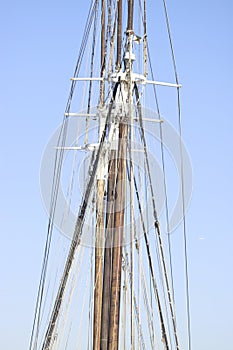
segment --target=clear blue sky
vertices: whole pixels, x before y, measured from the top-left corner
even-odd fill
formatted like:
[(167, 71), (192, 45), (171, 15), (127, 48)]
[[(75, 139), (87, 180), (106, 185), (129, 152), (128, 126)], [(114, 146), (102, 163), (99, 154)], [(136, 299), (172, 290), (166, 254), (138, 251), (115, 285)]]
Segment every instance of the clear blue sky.
[[(46, 232), (47, 219), (40, 196), (39, 177), (40, 163), (43, 151), (50, 135), (61, 121), (69, 90), (69, 79), (72, 75), (79, 46), (86, 10), (84, 1), (14, 1), (2, 2), (0, 18), (0, 43), (1, 49), (0, 92), (1, 134), (0, 140), (1, 158), (0, 185), (1, 189), (0, 216), (1, 220), (0, 289), (0, 348), (6, 350), (22, 350), (27, 348), (31, 329)], [(233, 26), (232, 22), (233, 4), (231, 0), (186, 1), (182, 0), (174, 1), (168, 0), (168, 6), (180, 79), (183, 85), (182, 96), (183, 136), (191, 157), (194, 174), (194, 186), (192, 202), (187, 216), (189, 252), (193, 350), (232, 350), (233, 283), (232, 279), (233, 253), (233, 232), (232, 225), (233, 191), (232, 181), (233, 177), (233, 102), (232, 82), (233, 78)]]

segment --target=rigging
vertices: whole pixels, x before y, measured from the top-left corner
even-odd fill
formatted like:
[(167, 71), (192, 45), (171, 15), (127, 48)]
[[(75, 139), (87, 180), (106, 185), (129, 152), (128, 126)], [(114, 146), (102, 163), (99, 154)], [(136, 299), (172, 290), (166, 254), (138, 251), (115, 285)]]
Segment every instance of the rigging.
[[(161, 114), (155, 85), (176, 87), (178, 96), (178, 113), (180, 138), (181, 138), (180, 90), (166, 4), (163, 0), (167, 28), (175, 77), (175, 84), (155, 81), (147, 39), (147, 19), (146, 0), (137, 3), (132, 0), (96, 0), (91, 2), (73, 78), (63, 121), (56, 148), (49, 219), (42, 271), (30, 344), (30, 350), (60, 348), (74, 348), (74, 343), (88, 349), (101, 350), (160, 348), (182, 350), (178, 340), (177, 321), (175, 313), (175, 295), (171, 240), (169, 223), (168, 197)], [(47, 273), (55, 223), (55, 217), (61, 184), (66, 150), (75, 150), (72, 168), (72, 182), (67, 193), (71, 196), (75, 187), (74, 170), (75, 164), (85, 159), (78, 155), (82, 152), (90, 155), (87, 172), (84, 176), (84, 190), (78, 201), (79, 208), (69, 248), (65, 253), (65, 262), (59, 283), (54, 284), (53, 306), (48, 313), (49, 323), (45, 325), (42, 311), (47, 279)], [(149, 153), (154, 151), (154, 143), (147, 137), (146, 122), (159, 122), (163, 184), (165, 193), (165, 216), (168, 234), (168, 265), (157, 209), (157, 193), (153, 178), (152, 168)], [(191, 345), (186, 224), (185, 219), (184, 183), (182, 147), (180, 147), (183, 224), (183, 232), (185, 253), (186, 301), (188, 324), (189, 350)], [(149, 85), (153, 86), (154, 99), (159, 119), (145, 117), (141, 101)], [(78, 130), (74, 146), (67, 145), (71, 117), (78, 117)], [(78, 107), (80, 90), (76, 89), (76, 83), (83, 84), (83, 108), (76, 113), (73, 109)], [(86, 61), (90, 77), (81, 78), (83, 60)], [(86, 235), (90, 235), (91, 248), (85, 245)], [(139, 23), (135, 21), (136, 5), (139, 9), (138, 14)], [(87, 323), (86, 336), (82, 326)], [(76, 314), (70, 303), (79, 310)], [(58, 332), (58, 326), (62, 326), (62, 333)], [(143, 166), (134, 162), (142, 160)], [(89, 256), (89, 260), (84, 259), (84, 254)], [(77, 275), (82, 275), (84, 279), (78, 279)], [(83, 261), (89, 261), (88, 268)], [(90, 52), (86, 50), (89, 42)], [(85, 336), (84, 342), (78, 340)], [(80, 133), (84, 125), (84, 134)], [(78, 326), (75, 333), (75, 321)], [(63, 214), (62, 221), (67, 219)], [(92, 108), (94, 102), (98, 106)], [(68, 320), (71, 313), (72, 319)]]

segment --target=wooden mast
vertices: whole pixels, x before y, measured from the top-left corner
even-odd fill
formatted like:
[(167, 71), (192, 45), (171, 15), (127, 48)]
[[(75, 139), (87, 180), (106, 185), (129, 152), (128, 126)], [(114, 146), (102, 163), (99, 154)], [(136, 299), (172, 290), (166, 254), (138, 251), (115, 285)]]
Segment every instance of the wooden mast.
[(117, 35), (117, 54), (116, 65), (116, 69), (118, 72), (121, 66), (121, 57), (122, 39), (122, 0), (118, 0), (118, 18)]
[(134, 4), (134, 0), (128, 0), (128, 19), (127, 30), (128, 32), (133, 30), (133, 14)]
[(117, 179), (115, 189), (115, 207), (113, 239), (112, 260), (112, 278), (111, 283), (110, 306), (109, 329), (108, 350), (118, 350), (119, 336), (119, 322), (120, 308), (121, 286), (122, 260), (122, 247), (124, 230), (125, 202), (125, 195), (126, 159), (126, 149), (127, 125), (122, 121), (119, 126), (119, 137), (117, 161)]
[[(126, 123), (125, 116), (121, 114), (121, 120), (119, 126), (118, 150), (117, 159), (117, 177), (115, 195), (114, 231), (112, 255), (112, 276), (111, 283), (110, 306), (109, 328), (108, 345), (108, 350), (118, 350), (119, 346), (119, 326), (120, 312), (121, 290), (122, 259), (122, 248), (124, 231), (125, 213), (126, 182), (126, 151), (128, 127)], [(117, 45), (117, 62), (116, 69), (119, 70), (121, 65), (122, 28), (122, 0), (118, 0), (118, 22)], [(128, 1), (128, 26), (127, 30), (132, 32), (133, 18), (133, 0)], [(131, 79), (131, 74), (129, 74), (128, 88), (132, 85), (130, 83)], [(127, 93), (132, 95), (132, 91), (130, 88)], [(128, 97), (128, 101), (132, 99)], [(124, 91), (124, 86), (121, 87)], [(120, 100), (119, 102), (125, 102)], [(130, 66), (131, 62), (129, 62)], [(124, 96), (120, 98), (124, 98)]]
[(114, 208), (115, 210), (114, 201), (114, 192), (116, 181), (116, 151), (112, 150), (110, 154), (110, 158), (108, 169), (108, 179), (107, 202), (106, 227), (105, 239), (104, 260), (104, 265), (103, 288), (102, 309), (101, 332), (101, 350), (108, 350), (109, 319), (110, 305), (111, 282), (112, 272), (112, 233), (114, 229)]
[[(117, 38), (115, 72), (107, 78), (114, 87), (111, 102), (105, 106), (105, 80), (106, 30), (105, 18), (106, 14), (106, 0), (101, 0), (101, 68), (100, 73), (101, 79), (97, 78), (100, 82), (99, 104), (98, 108), (99, 116), (99, 146), (84, 198), (76, 224), (74, 234), (53, 310), (42, 347), (44, 350), (49, 350), (55, 339), (54, 333), (68, 278), (76, 248), (79, 243), (87, 206), (91, 195), (91, 187), (96, 189), (96, 216), (94, 288), (93, 333), (93, 350), (119, 350), (120, 345), (124, 346), (119, 342), (121, 306), (122, 276), (122, 248), (125, 231), (126, 178), (133, 182), (133, 173), (131, 153), (132, 142), (131, 125), (134, 117), (132, 106), (135, 92), (135, 100), (140, 101), (137, 86), (137, 76), (133, 74), (133, 62), (135, 57), (132, 51), (134, 38), (133, 23), (134, 0), (128, 0), (127, 38), (124, 57), (122, 54), (122, 0), (117, 0)], [(143, 220), (141, 220), (146, 244), (150, 267), (161, 324), (163, 339), (167, 350), (169, 346), (159, 298), (158, 289), (154, 278), (152, 261)], [(171, 313), (175, 333), (176, 347), (179, 350), (176, 330), (175, 320), (163, 253), (158, 221), (154, 224), (158, 234), (162, 260)], [(134, 312), (133, 267), (130, 271), (131, 277), (131, 350), (135, 348), (134, 337)], [(134, 209), (132, 205), (132, 185), (130, 196), (130, 220), (131, 254), (130, 261), (133, 266), (133, 217)], [(144, 75), (147, 76), (146, 51), (146, 28), (144, 22)], [(143, 132), (143, 145), (145, 151), (146, 147), (139, 101), (137, 102), (138, 106), (140, 127)], [(130, 178), (127, 173), (127, 146), (130, 157)], [(152, 184), (150, 180), (153, 208), (156, 216)], [(105, 166), (106, 158), (108, 162), (108, 172)], [(106, 148), (104, 143), (107, 138), (108, 144)], [(104, 117), (105, 113), (108, 108), (108, 114)], [(149, 164), (147, 169), (150, 176)], [(145, 16), (145, 4), (144, 6), (144, 18)], [(141, 209), (139, 204), (139, 210), (141, 215)], [(146, 150), (145, 155), (148, 163)], [(138, 197), (137, 187), (136, 192)]]
[[(112, 148), (110, 155), (108, 179), (107, 204), (106, 229), (106, 234), (103, 285), (103, 301), (101, 329), (101, 350), (118, 350), (119, 321), (120, 307), (121, 274), (122, 266), (122, 238), (124, 222), (125, 172), (125, 145), (122, 141), (125, 136), (126, 125), (122, 123), (119, 126), (118, 135), (115, 137), (118, 142), (118, 151)], [(121, 50), (122, 46), (122, 0), (118, 0), (117, 43), (116, 71), (119, 71), (121, 67), (122, 54)]]
[(99, 350), (100, 348), (101, 321), (102, 305), (103, 276), (103, 246), (104, 238), (103, 240), (104, 228), (104, 201), (105, 181), (101, 178), (97, 180), (97, 191), (96, 214), (96, 229), (95, 252), (95, 268), (94, 291), (94, 316), (93, 320), (94, 326), (93, 337), (93, 350)]
[[(97, 178), (97, 187), (96, 214), (96, 226), (95, 249), (95, 267), (94, 290), (94, 305), (93, 328), (93, 350), (100, 350), (101, 327), (102, 305), (103, 283), (103, 254), (104, 250), (103, 246), (104, 242), (104, 201), (105, 183), (103, 169), (104, 165), (101, 161), (98, 171)], [(101, 5), (101, 77), (104, 78), (105, 64), (105, 16), (106, 0), (102, 0)], [(100, 85), (100, 101), (99, 105), (100, 109), (103, 108), (104, 102), (104, 81), (102, 81)], [(100, 124), (99, 136), (101, 135), (102, 129)]]
[[(116, 137), (118, 150), (114, 149), (111, 150), (108, 171), (107, 209), (104, 257), (103, 284), (99, 289), (102, 293), (102, 312), (99, 319), (96, 318), (96, 322), (100, 320), (101, 327), (100, 348), (99, 341), (96, 341), (97, 347), (94, 347), (94, 350), (118, 350), (119, 346), (119, 323), (120, 311), (121, 289), (122, 257), (122, 247), (124, 230), (125, 212), (126, 172), (126, 153), (127, 135), (128, 127), (124, 120), (125, 116), (120, 115), (121, 120), (117, 131), (118, 135)], [(120, 71), (122, 59), (122, 0), (118, 0), (117, 42), (116, 61), (116, 71)], [(133, 19), (133, 0), (128, 1), (128, 18), (127, 31), (132, 33)], [(99, 325), (95, 327), (99, 333)], [(127, 93), (132, 93), (131, 89), (127, 91), (131, 91)], [(115, 102), (124, 102), (120, 100)]]

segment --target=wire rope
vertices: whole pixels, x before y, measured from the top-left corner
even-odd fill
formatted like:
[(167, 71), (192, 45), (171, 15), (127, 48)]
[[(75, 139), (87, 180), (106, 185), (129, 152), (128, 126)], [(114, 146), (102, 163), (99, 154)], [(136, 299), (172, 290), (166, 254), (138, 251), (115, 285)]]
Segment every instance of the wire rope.
[[(96, 45), (96, 36), (97, 24), (98, 6), (98, 2), (97, 0), (96, 5), (94, 17), (93, 39), (92, 44), (91, 63), (90, 74), (90, 78), (94, 77), (93, 76), (94, 68), (94, 61)], [(91, 105), (92, 89), (93, 82), (90, 79), (89, 86), (88, 97), (87, 114), (91, 113), (90, 112)], [(88, 132), (89, 124), (90, 120), (89, 117), (86, 117), (86, 131), (84, 144), (88, 144)]]
[(155, 199), (150, 169), (147, 148), (145, 134), (142, 120), (142, 116), (141, 105), (139, 99), (139, 94), (136, 82), (135, 84), (135, 90), (139, 115), (139, 122), (140, 126), (141, 138), (142, 139), (145, 156), (147, 170), (149, 181), (150, 188), (152, 199), (152, 204), (154, 219), (154, 226), (155, 230), (157, 233), (157, 235), (162, 263), (164, 274), (165, 281), (167, 289), (167, 295), (169, 303), (169, 306), (171, 314), (172, 322), (177, 350), (179, 349), (179, 347), (178, 336), (176, 327), (175, 314), (172, 301), (170, 288), (169, 284), (167, 271), (165, 261), (164, 251), (162, 241), (160, 229), (157, 212), (155, 204)]
[[(140, 320), (140, 316), (139, 309), (136, 298), (135, 291), (134, 294), (134, 310), (135, 316), (137, 323), (138, 329), (139, 335), (138, 333), (139, 343), (141, 342), (142, 348), (145, 350), (146, 350), (144, 338), (142, 327)], [(128, 272), (128, 277), (131, 285), (131, 278), (130, 265), (128, 259), (128, 255), (126, 254), (125, 258), (125, 262), (126, 268)], [(126, 249), (126, 246), (124, 246), (124, 249)]]
[(139, 196), (139, 192), (137, 186), (135, 176), (134, 177), (134, 182), (136, 194), (137, 201), (143, 230), (143, 234), (145, 241), (149, 266), (149, 268), (151, 275), (153, 283), (153, 287), (158, 308), (160, 321), (161, 325), (162, 337), (164, 340), (166, 347), (167, 350), (169, 350), (169, 346), (165, 327), (160, 300), (158, 290), (157, 284), (155, 278), (153, 265), (152, 260), (152, 255), (150, 249), (148, 237), (147, 235), (143, 217), (142, 209)]
[[(169, 210), (167, 188), (166, 174), (165, 163), (164, 140), (163, 139), (163, 131), (161, 123), (159, 123), (160, 146), (161, 154), (162, 169), (163, 177), (163, 181), (165, 200), (165, 206), (166, 226), (168, 238), (168, 246), (169, 262), (171, 281), (171, 288), (173, 297), (173, 301), (175, 302), (174, 291), (174, 284), (172, 256), (171, 234), (170, 230), (169, 219)], [(158, 99), (156, 86), (154, 85), (153, 84), (153, 89), (155, 100), (156, 105), (157, 113), (159, 120), (162, 120), (161, 117), (160, 109)], [(149, 63), (152, 79), (153, 80), (155, 79), (152, 67), (152, 63), (150, 54), (149, 45), (148, 47), (148, 55)]]
[[(153, 324), (152, 320), (153, 318), (151, 314), (149, 312), (149, 304), (148, 293), (146, 288), (145, 279), (145, 275), (143, 267), (143, 263), (142, 265), (142, 273), (139, 275), (142, 276), (143, 284), (143, 288), (145, 304), (147, 311), (148, 327), (150, 335), (150, 339), (152, 348), (154, 348), (153, 331)], [(131, 181), (133, 186), (134, 186), (134, 182), (132, 168), (130, 168), (134, 165), (132, 164), (132, 160), (130, 157), (130, 165), (127, 166), (127, 176), (130, 183)], [(134, 294), (134, 284), (132, 268), (132, 262), (130, 266), (131, 284), (131, 299), (133, 298)], [(130, 247), (131, 245), (131, 251), (133, 248), (133, 242), (131, 237), (131, 242)], [(130, 154), (131, 154), (131, 149), (130, 145), (128, 145)], [(141, 220), (144, 220), (142, 216), (141, 215)], [(133, 343), (131, 343), (132, 347)], [(131, 196), (130, 199), (131, 201)], [(133, 302), (132, 300), (131, 303)]]
[[(182, 203), (183, 225), (184, 254), (185, 264), (186, 291), (186, 306), (187, 310), (188, 332), (188, 349), (191, 350), (191, 318), (190, 307), (189, 286), (189, 282), (188, 259), (187, 235), (186, 223), (185, 208), (185, 199), (184, 176), (184, 162), (183, 158), (182, 139), (182, 132), (181, 113), (180, 90), (179, 86), (177, 89), (178, 117), (179, 133), (180, 136), (179, 138), (180, 158), (181, 183)], [(166, 0), (163, 0), (167, 28), (172, 58), (176, 84), (179, 85), (178, 73), (177, 68), (174, 49), (173, 47), (171, 31), (167, 7)]]
[[(90, 196), (92, 191), (95, 178), (99, 162), (100, 156), (101, 155), (109, 124), (113, 103), (111, 103), (106, 119), (104, 130), (103, 130), (99, 146), (94, 163), (90, 165), (88, 173), (90, 177), (89, 178), (84, 196), (83, 197), (75, 227), (74, 233), (67, 259), (56, 300), (54, 306), (49, 325), (46, 333), (45, 340), (43, 347), (43, 350), (46, 350), (50, 343), (52, 334), (54, 329), (59, 310), (65, 289), (69, 273), (72, 266), (73, 256), (75, 252), (77, 247), (80, 243), (81, 235), (82, 228), (84, 223), (86, 211)], [(113, 101), (115, 97), (119, 83), (116, 83), (113, 94)]]
[[(61, 169), (63, 161), (64, 153), (64, 148), (67, 132), (68, 118), (64, 118), (61, 130), (58, 139), (58, 146), (61, 140), (61, 150), (56, 150), (55, 157), (54, 169), (52, 186), (52, 190), (50, 210), (49, 220), (48, 225), (46, 242), (44, 251), (44, 255), (41, 275), (38, 292), (36, 304), (33, 324), (30, 341), (29, 349), (37, 349), (40, 322), (41, 320), (41, 311), (42, 303), (44, 292), (44, 288), (47, 270), (48, 260), (51, 242), (54, 223), (54, 218), (57, 200), (61, 174)], [(92, 1), (85, 27), (84, 35), (82, 41), (78, 59), (75, 69), (74, 76), (77, 76), (79, 72), (82, 59), (85, 49), (91, 26), (93, 18), (95, 7), (96, 1)], [(72, 99), (76, 82), (72, 81), (70, 94), (67, 103), (66, 110), (69, 114)]]
[[(51, 245), (55, 213), (57, 203), (64, 153), (64, 149), (68, 127), (68, 118), (64, 118), (61, 130), (58, 139), (58, 145), (61, 145), (60, 150), (56, 150), (55, 157), (55, 163), (53, 177), (49, 220), (40, 281), (32, 332), (30, 342), (30, 350), (36, 350), (37, 346), (39, 330), (42, 317), (41, 312), (44, 295), (50, 249)], [(68, 273), (72, 263), (70, 259), (75, 253), (77, 247), (80, 243), (81, 233), (86, 215), (87, 207), (94, 189), (94, 180), (102, 153), (105, 141), (108, 133), (112, 110), (112, 106), (117, 92), (118, 87), (121, 83), (115, 83), (113, 90), (113, 94), (108, 111), (104, 128), (99, 144), (95, 159), (90, 163), (89, 172), (89, 176), (85, 192), (81, 202), (78, 218), (76, 222), (73, 238), (64, 272)], [(188, 324), (189, 350), (191, 350), (191, 330), (188, 269), (187, 244), (186, 224), (185, 215), (185, 206), (184, 169), (182, 147), (181, 139), (182, 135), (181, 118), (180, 91), (178, 87), (177, 91), (178, 97), (178, 117), (180, 138), (181, 178), (184, 247), (185, 261), (186, 289), (186, 301)], [(174, 329), (177, 349), (179, 349), (178, 342), (176, 337), (175, 316), (173, 309), (172, 302), (164, 258), (159, 225), (154, 200), (154, 196), (151, 178), (141, 113), (139, 112), (139, 119), (141, 138), (144, 149), (146, 160), (146, 166), (149, 177), (149, 181), (152, 191), (152, 202), (154, 211), (155, 229), (158, 234), (158, 239), (164, 272)], [(91, 77), (93, 76), (96, 24), (98, 0), (94, 0), (91, 4), (80, 49), (77, 63), (75, 68), (74, 77), (78, 76), (86, 47), (88, 38), (94, 21), (92, 54), (91, 63)], [(165, 174), (165, 162), (164, 151), (162, 141), (163, 137), (161, 123), (160, 126), (161, 152), (166, 202), (166, 214), (169, 248), (169, 253), (172, 287), (171, 289), (174, 303), (174, 293), (172, 263), (170, 234), (166, 179)], [(157, 303), (160, 303), (157, 287), (156, 285), (152, 260), (146, 229), (144, 221), (142, 221), (142, 226), (146, 245), (147, 255), (149, 259), (149, 267), (156, 297)], [(178, 77), (167, 10), (166, 1), (163, 1), (174, 69), (176, 81), (178, 85)], [(57, 321), (56, 308), (62, 301), (63, 293), (60, 288), (65, 288), (67, 282), (66, 277), (63, 273), (62, 282), (59, 289), (55, 306), (52, 312), (50, 321)], [(69, 113), (73, 97), (76, 82), (72, 80), (70, 93), (65, 111)], [(42, 349), (47, 349), (46, 342), (52, 335), (50, 322)], [(166, 344), (166, 348), (169, 349), (169, 345), (167, 340), (162, 318), (160, 317), (162, 324), (162, 331)], [(90, 109), (92, 86), (92, 82), (90, 82), (88, 100), (88, 112)], [(136, 85), (135, 90), (138, 110), (140, 109), (139, 100), (140, 97)], [(135, 304), (134, 313), (137, 314), (137, 306), (134, 300), (134, 293), (131, 293), (131, 304)], [(160, 119), (160, 113), (156, 90), (154, 86), (158, 114)], [(140, 215), (142, 215), (142, 209), (140, 206), (138, 193), (136, 193)], [(153, 77), (152, 67), (148, 48), (148, 53), (152, 77)], [(145, 12), (144, 12), (143, 24), (146, 25)], [(132, 155), (130, 149), (130, 162), (132, 162)], [(115, 36), (115, 30), (112, 34), (112, 40)], [(131, 269), (131, 280), (134, 277)], [(135, 189), (137, 185), (134, 177), (134, 181)], [(138, 6), (142, 8), (141, 0)], [(112, 1), (109, 0), (108, 4), (111, 5)], [(119, 159), (119, 146), (117, 159)], [(146, 30), (144, 30), (144, 36), (146, 36)], [(146, 308), (148, 303), (144, 301)], [(116, 168), (120, 165), (118, 161)], [(111, 41), (110, 43), (110, 53), (111, 51)], [(149, 330), (151, 333), (151, 328), (149, 325)], [(143, 291), (145, 295), (144, 287)]]

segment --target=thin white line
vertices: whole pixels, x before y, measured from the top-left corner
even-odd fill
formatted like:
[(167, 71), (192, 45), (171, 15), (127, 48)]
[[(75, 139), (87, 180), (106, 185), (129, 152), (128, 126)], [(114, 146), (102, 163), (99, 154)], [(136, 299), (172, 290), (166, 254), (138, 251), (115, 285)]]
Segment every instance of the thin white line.
[(180, 84), (176, 84), (163, 82), (148, 80), (146, 80), (146, 83), (149, 84), (164, 86), (172, 87), (176, 87), (180, 88), (183, 86)]

